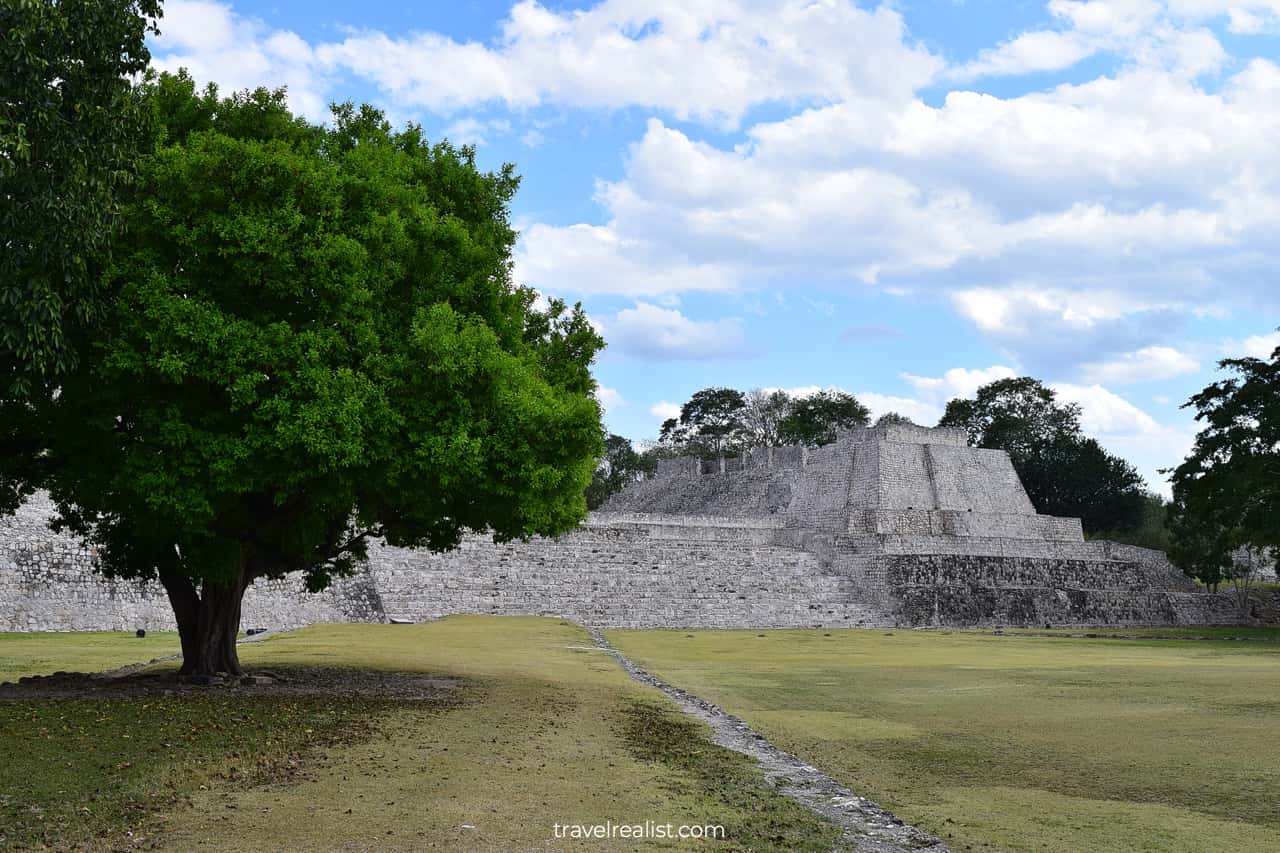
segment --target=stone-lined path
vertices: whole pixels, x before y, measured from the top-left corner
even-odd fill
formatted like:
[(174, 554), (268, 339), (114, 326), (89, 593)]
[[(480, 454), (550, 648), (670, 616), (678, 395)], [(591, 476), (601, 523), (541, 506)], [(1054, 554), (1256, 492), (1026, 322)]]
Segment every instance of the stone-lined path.
[(938, 838), (904, 823), (874, 802), (859, 796), (834, 779), (796, 757), (779, 749), (743, 721), (718, 706), (652, 676), (610, 645), (598, 628), (588, 628), (595, 646), (613, 656), (634, 680), (659, 689), (678, 704), (683, 711), (709, 724), (712, 729), (714, 743), (753, 758), (768, 780), (781, 793), (844, 830), (837, 849), (867, 853), (906, 853), (910, 851), (933, 853), (949, 853), (949, 848)]

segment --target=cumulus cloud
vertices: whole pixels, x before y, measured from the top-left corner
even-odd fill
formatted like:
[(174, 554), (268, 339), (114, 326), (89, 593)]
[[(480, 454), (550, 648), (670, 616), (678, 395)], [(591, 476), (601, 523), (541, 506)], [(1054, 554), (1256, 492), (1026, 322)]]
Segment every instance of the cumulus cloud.
[(1249, 357), (1269, 360), (1280, 345), (1280, 330), (1273, 333), (1249, 336), (1242, 341), (1228, 341), (1223, 345), (1222, 350), (1224, 356), (1230, 358)]
[(928, 404), (940, 409), (951, 399), (973, 397), (982, 386), (1001, 379), (1014, 378), (1020, 374), (1012, 368), (1000, 364), (983, 369), (954, 368), (947, 370), (942, 377), (927, 377), (904, 373), (900, 377), (913, 387), (918, 398)]
[(912, 398), (882, 394), (865, 390), (855, 395), (870, 410), (872, 421), (891, 412), (905, 416), (917, 424), (924, 426), (933, 426), (942, 416), (942, 408), (935, 404)]
[[(1267, 271), (1280, 261), (1280, 163), (1271, 154), (1280, 142), (1280, 119), (1269, 105), (1280, 92), (1280, 65), (1261, 58), (1248, 63), (1211, 93), (1186, 80), (1141, 66), (1112, 77), (1011, 98), (954, 91), (937, 107), (912, 99), (889, 106), (851, 100), (749, 128), (747, 143), (719, 148), (655, 118), (630, 150), (623, 178), (601, 184), (597, 194), (607, 220), (589, 233), (601, 269), (619, 271), (598, 281), (596, 287), (640, 294), (689, 284), (689, 289), (801, 286), (815, 278), (949, 295), (960, 314), (1032, 368), (1077, 364), (1157, 345), (1178, 329), (1182, 319), (1244, 300), (1278, 305)], [(561, 264), (530, 241), (525, 256), (549, 282)], [(541, 230), (539, 241), (574, 243), (572, 227)], [(569, 280), (583, 278), (571, 262), (562, 265)]]
[(729, 271), (717, 264), (699, 263), (684, 259), (651, 239), (621, 237), (615, 228), (582, 224), (561, 227), (533, 224), (522, 231), (515, 255), (515, 275), (518, 281), (544, 291), (560, 294), (617, 294), (652, 297), (667, 294), (702, 291), (726, 291), (734, 288), (736, 282)]
[(613, 412), (626, 405), (626, 401), (620, 392), (615, 389), (601, 385), (596, 388), (596, 397), (606, 414)]
[(1155, 0), (1050, 0), (1047, 6), (1060, 28), (1028, 31), (993, 48), (982, 51), (976, 59), (950, 71), (951, 78), (964, 80), (993, 75), (1013, 75), (1065, 69), (1097, 53), (1118, 53), (1189, 76), (1214, 70), (1225, 60), (1225, 52), (1210, 30), (1194, 26), (1198, 21), (1228, 13), (1241, 27), (1258, 19), (1244, 10), (1192, 10), (1189, 3), (1180, 4), (1194, 14), (1182, 14)]
[(620, 311), (612, 318), (602, 322), (605, 335), (612, 348), (631, 355), (662, 360), (699, 360), (748, 355), (752, 353), (746, 342), (741, 319), (735, 318), (699, 321), (690, 319), (679, 311), (641, 302), (630, 308)]
[(272, 88), (287, 86), (290, 107), (313, 120), (322, 120), (328, 117), (326, 93), (331, 83), (329, 72), (318, 59), (314, 48), (294, 32), (271, 28), (261, 20), (237, 14), (229, 4), (206, 0), (167, 0), (160, 24), (161, 32), (152, 45), (153, 64), (157, 69), (174, 72), (186, 67), (199, 84), (215, 82), (225, 91), (264, 86)]
[(669, 419), (679, 417), (681, 412), (681, 406), (665, 400), (661, 400), (650, 407), (649, 413), (660, 421), (664, 422)]
[[(220, 82), (272, 80), (269, 74), (287, 66), (315, 77), (339, 72), (373, 83), (399, 110), (422, 109), (444, 114), (492, 105), (521, 110), (544, 105), (613, 109), (634, 106), (663, 110), (680, 119), (702, 119), (730, 125), (759, 104), (801, 101), (827, 103), (850, 97), (900, 98), (929, 82), (942, 67), (941, 60), (908, 40), (901, 16), (888, 6), (865, 10), (850, 2), (811, 3), (806, 0), (735, 0), (694, 4), (673, 0), (606, 0), (584, 9), (557, 11), (532, 0), (514, 3), (495, 42), (460, 41), (433, 31), (395, 35), (376, 30), (350, 30), (344, 38), (312, 44), (235, 13), (229, 5), (205, 0), (174, 0), (166, 5), (164, 26), (172, 35), (160, 43), (164, 65), (180, 62)], [(273, 68), (262, 60), (273, 53), (286, 62)]]
[(1092, 362), (1084, 365), (1082, 372), (1086, 382), (1106, 384), (1125, 384), (1166, 379), (1199, 370), (1199, 362), (1187, 354), (1169, 346), (1149, 346), (1106, 361)]

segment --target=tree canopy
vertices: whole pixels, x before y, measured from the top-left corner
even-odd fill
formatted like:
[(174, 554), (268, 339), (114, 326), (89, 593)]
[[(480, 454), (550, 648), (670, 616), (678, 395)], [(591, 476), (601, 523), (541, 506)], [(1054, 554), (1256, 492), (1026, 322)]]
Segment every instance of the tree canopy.
[(916, 424), (908, 417), (897, 412), (890, 411), (883, 414), (874, 422), (874, 426), (878, 427), (892, 425), (902, 425), (915, 426)]
[(610, 433), (605, 437), (603, 455), (599, 460), (586, 491), (587, 507), (593, 510), (603, 505), (608, 498), (622, 490), (625, 486), (656, 469), (656, 459), (653, 454), (637, 451), (630, 440), (622, 436)]
[(980, 388), (973, 399), (954, 399), (948, 402), (938, 426), (960, 427), (966, 431), (970, 445), (1003, 449), (1016, 459), (1024, 459), (1036, 452), (1038, 448), (1062, 438), (1080, 435), (1080, 408), (1073, 404), (1060, 405), (1053, 390), (1031, 376), (997, 380)]
[(1196, 420), (1202, 425), (1189, 456), (1172, 473), (1174, 499), (1172, 511), (1175, 543), (1170, 555), (1186, 572), (1211, 583), (1231, 576), (1234, 564), (1232, 553), (1242, 548), (1269, 551), (1280, 545), (1280, 347), (1268, 359), (1246, 358), (1222, 360), (1219, 365), (1229, 376), (1204, 388), (1185, 405), (1196, 410)]
[(1106, 452), (1096, 440), (1082, 435), (1079, 406), (1058, 403), (1055, 392), (1031, 376), (998, 380), (980, 388), (973, 399), (956, 399), (949, 402), (938, 425), (963, 428), (971, 445), (1006, 450), (1034, 506), (1039, 513), (1081, 518), (1085, 532), (1134, 528), (1141, 524), (1147, 511), (1142, 478), (1127, 461)]
[(682, 406), (680, 417), (669, 419), (662, 424), (659, 440), (662, 447), (708, 458), (758, 447), (798, 444), (818, 446), (835, 441), (838, 432), (868, 425), (870, 411), (852, 395), (836, 390), (821, 391), (806, 397), (794, 397), (779, 389), (768, 391), (756, 389), (746, 393), (730, 388), (712, 387), (698, 391)]
[(838, 432), (869, 425), (870, 410), (849, 393), (833, 390), (823, 390), (809, 396), (794, 399), (779, 425), (779, 436), (783, 444), (802, 444), (810, 446), (821, 446), (835, 441)]
[(659, 440), (665, 444), (682, 446), (686, 451), (709, 457), (718, 456), (737, 449), (743, 444), (747, 434), (744, 418), (746, 399), (742, 392), (731, 388), (713, 387), (696, 391), (682, 407), (678, 418), (669, 419), (663, 423)]
[(750, 445), (758, 447), (776, 446), (782, 443), (781, 434), (781, 423), (791, 409), (794, 400), (785, 392), (779, 389), (768, 391), (756, 388), (746, 393), (744, 400), (745, 404), (742, 414), (743, 425)]
[(42, 475), (68, 527), (93, 541), (107, 575), (160, 578), (175, 608), (189, 672), (238, 671), (235, 644), (241, 595), (252, 581), (300, 570), (313, 590), (350, 571), (374, 537), (402, 546), (453, 547), (465, 530), (489, 530), (499, 539), (560, 532), (583, 518), (586, 488), (601, 447), (600, 412), (589, 367), (602, 343), (580, 310), (556, 301), (538, 311), (533, 293), (512, 284), (509, 203), (519, 184), (512, 167), (483, 173), (470, 148), (428, 143), (414, 125), (396, 133), (372, 107), (337, 106), (330, 129), (291, 116), (281, 91), (257, 90), (224, 98), (182, 76), (163, 75), (147, 89), (163, 129), (157, 152), (142, 160), (105, 281), (117, 298), (94, 344), (41, 415), (49, 441)]

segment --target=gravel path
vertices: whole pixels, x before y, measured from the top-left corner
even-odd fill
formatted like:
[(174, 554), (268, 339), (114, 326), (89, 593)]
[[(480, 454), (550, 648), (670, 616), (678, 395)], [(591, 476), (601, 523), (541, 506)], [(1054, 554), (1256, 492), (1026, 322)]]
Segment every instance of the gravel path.
[(713, 740), (720, 745), (753, 758), (767, 778), (779, 791), (844, 830), (837, 849), (865, 853), (905, 853), (909, 852), (948, 853), (949, 849), (940, 839), (906, 824), (873, 802), (857, 795), (837, 781), (792, 755), (779, 749), (740, 719), (715, 705), (650, 675), (610, 645), (598, 629), (588, 628), (595, 646), (612, 655), (634, 680), (659, 689), (678, 704), (685, 712), (709, 724), (713, 731)]

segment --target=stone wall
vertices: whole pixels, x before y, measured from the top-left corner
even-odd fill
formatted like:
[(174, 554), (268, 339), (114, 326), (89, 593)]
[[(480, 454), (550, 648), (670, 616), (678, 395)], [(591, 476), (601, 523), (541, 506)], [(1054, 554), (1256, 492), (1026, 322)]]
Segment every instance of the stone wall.
[(498, 545), (482, 537), (467, 537), (457, 553), (435, 554), (384, 547), (371, 555), (371, 570), (388, 617), (417, 620), (455, 613), (558, 615), (588, 624), (618, 627), (776, 627), (886, 625), (884, 614), (868, 609), (851, 580), (823, 573), (815, 555), (794, 549), (746, 542), (738, 535), (673, 537), (637, 528), (592, 526), (556, 538)]
[[(158, 583), (107, 579), (93, 571), (94, 552), (72, 537), (51, 532), (46, 524), (54, 509), (46, 497), (36, 495), (11, 516), (0, 516), (0, 631), (147, 630), (172, 630), (176, 628), (166, 594)], [(246, 627), (290, 628), (320, 622), (383, 621), (382, 610), (375, 585), (367, 571), (342, 580), (323, 593), (307, 593), (299, 575), (254, 584), (244, 596), (242, 624)]]

